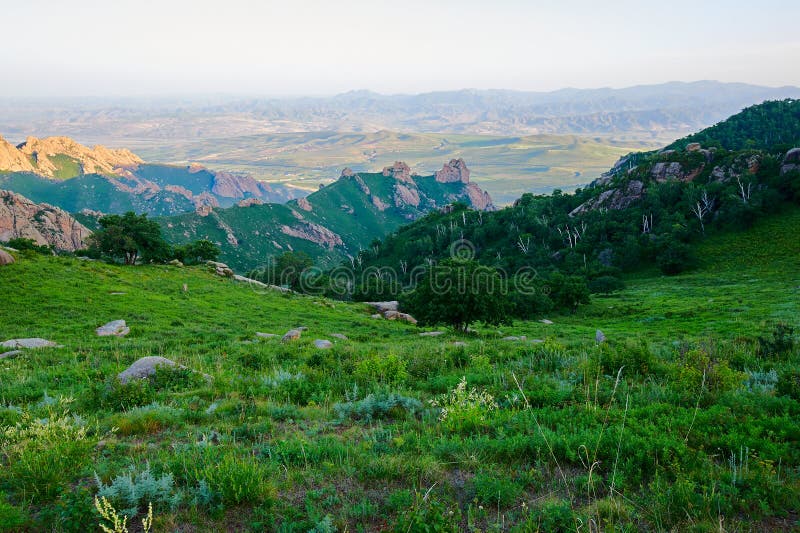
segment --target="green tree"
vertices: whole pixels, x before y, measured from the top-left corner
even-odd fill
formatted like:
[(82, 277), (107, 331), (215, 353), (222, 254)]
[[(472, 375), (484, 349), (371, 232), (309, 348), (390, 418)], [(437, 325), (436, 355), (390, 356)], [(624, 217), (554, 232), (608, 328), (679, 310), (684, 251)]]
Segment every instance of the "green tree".
[(303, 252), (286, 252), (271, 260), (269, 265), (262, 269), (251, 272), (248, 276), (263, 282), (274, 285), (286, 286), (291, 289), (297, 291), (301, 291), (303, 285), (302, 280), (304, 273), (313, 266), (313, 260), (309, 255)]
[(123, 215), (110, 215), (99, 219), (100, 229), (89, 237), (89, 247), (91, 251), (115, 260), (121, 260), (127, 265), (134, 265), (140, 257), (143, 262), (161, 262), (167, 260), (171, 255), (171, 249), (167, 242), (163, 239), (160, 226), (157, 222), (148, 219), (146, 214), (138, 215), (132, 212), (128, 212)]
[(413, 292), (407, 294), (402, 297), (402, 306), (408, 311), (423, 325), (448, 324), (458, 330), (465, 331), (471, 323), (478, 321), (488, 324), (495, 325), (508, 322), (511, 306), (506, 296), (504, 283), (496, 269), (481, 265), (473, 260), (447, 259), (429, 269)]
[(577, 309), (579, 305), (589, 303), (590, 293), (585, 278), (578, 276), (566, 276), (558, 272), (551, 274), (549, 279), (550, 297), (556, 307), (563, 309), (567, 309), (573, 312)]
[(220, 253), (220, 248), (209, 240), (198, 240), (179, 247), (175, 247), (175, 257), (187, 265), (198, 264), (204, 261), (215, 261), (218, 257)]

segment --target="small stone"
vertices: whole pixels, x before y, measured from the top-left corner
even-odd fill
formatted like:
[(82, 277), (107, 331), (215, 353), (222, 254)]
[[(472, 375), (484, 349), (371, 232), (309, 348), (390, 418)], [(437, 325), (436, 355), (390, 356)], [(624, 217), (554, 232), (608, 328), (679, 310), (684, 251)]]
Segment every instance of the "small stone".
[(331, 334), (331, 336), (332, 337), (342, 340), (348, 340), (348, 336), (347, 338), (344, 334), (338, 333)]
[(419, 336), (428, 337), (433, 337), (442, 335), (445, 333), (442, 331), (431, 331), (429, 332), (425, 332), (419, 333)]
[(174, 266), (179, 267), (183, 267), (184, 265), (182, 262), (177, 259), (170, 260), (168, 264)]
[(255, 335), (260, 338), (274, 338), (279, 336), (277, 334), (258, 332), (256, 332)]
[(319, 349), (328, 349), (334, 346), (332, 342), (327, 340), (318, 339), (314, 341), (314, 343), (315, 347)]
[(22, 354), (22, 350), (13, 350), (0, 354), (0, 359), (2, 359), (11, 358), (16, 356)]
[(467, 343), (462, 341), (456, 341), (452, 343), (453, 348), (454, 347), (466, 347), (467, 345)]
[(544, 343), (544, 340), (540, 339), (531, 339), (530, 343), (539, 344)]
[(371, 318), (375, 319), (379, 319), (383, 318), (383, 315), (375, 313), (377, 314), (371, 314)]
[(287, 332), (282, 338), (282, 342), (288, 342), (300, 339), (301, 335), (301, 330), (299, 329), (292, 329)]
[(126, 320), (114, 320), (96, 329), (96, 334), (99, 336), (114, 336), (123, 337), (130, 333), (130, 328), (126, 324)]
[(541, 319), (540, 322), (547, 325), (552, 325), (553, 323), (554, 322), (548, 319)]
[(521, 341), (526, 339), (526, 337), (524, 336), (506, 336), (501, 339), (501, 340), (508, 341)]
[(605, 341), (606, 337), (602, 331), (598, 329), (596, 332), (595, 341), (599, 344)]

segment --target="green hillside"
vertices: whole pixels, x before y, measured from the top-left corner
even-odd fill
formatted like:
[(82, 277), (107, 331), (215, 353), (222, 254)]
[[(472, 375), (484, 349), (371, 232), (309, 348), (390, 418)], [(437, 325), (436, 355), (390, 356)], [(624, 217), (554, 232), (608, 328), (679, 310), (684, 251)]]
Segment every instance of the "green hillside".
[[(201, 268), (161, 266), (124, 267), (69, 258), (17, 254), (17, 263), (0, 268), (2, 339), (41, 336), (64, 346), (30, 351), (0, 361), (0, 529), (71, 531), (90, 529), (101, 520), (92, 507), (95, 494), (104, 495), (117, 510), (128, 510), (136, 527), (152, 502), (155, 531), (303, 531), (316, 530), (417, 531), (421, 523), (440, 531), (570, 531), (592, 520), (606, 530), (718, 530), (790, 530), (799, 526), (795, 503), (800, 493), (800, 354), (775, 327), (780, 322), (799, 330), (800, 242), (787, 229), (800, 225), (800, 211), (760, 219), (746, 232), (710, 237), (697, 247), (703, 260), (696, 271), (672, 277), (640, 273), (627, 279), (627, 290), (597, 298), (574, 314), (548, 316), (553, 324), (522, 320), (500, 329), (479, 327), (472, 334), (420, 337), (413, 326), (371, 318), (366, 306), (258, 290), (215, 276)], [(161, 371), (150, 381), (122, 387), (114, 377), (139, 357), (162, 355), (210, 377), (182, 371)], [(113, 319), (125, 319), (132, 331), (126, 338), (96, 337), (93, 329)], [(256, 332), (279, 334), (300, 325), (308, 328), (296, 342), (256, 337)], [(331, 350), (316, 349), (314, 339), (333, 340)], [(596, 328), (609, 338), (601, 346), (594, 344)], [(528, 336), (525, 340), (501, 340), (505, 335)], [(141, 496), (130, 496), (130, 482)]]
[(683, 149), (689, 143), (697, 142), (709, 147), (717, 147), (729, 150), (740, 150), (749, 149), (785, 151), (800, 145), (800, 100), (788, 99), (776, 101), (768, 101), (761, 104), (748, 107), (741, 112), (713, 126), (679, 140), (667, 147), (673, 149)]
[[(392, 176), (385, 176), (381, 173), (360, 173), (353, 176), (345, 176), (309, 195), (302, 204), (295, 200), (283, 205), (271, 204), (216, 209), (208, 216), (191, 213), (160, 219), (166, 237), (170, 242), (179, 243), (208, 238), (222, 248), (221, 260), (238, 270), (248, 270), (264, 265), (269, 258), (290, 250), (306, 252), (324, 266), (335, 265), (348, 255), (355, 255), (374, 240), (432, 210), (457, 201), (470, 202), (465, 183), (438, 183), (433, 176), (414, 176), (413, 182), (400, 181)], [(409, 203), (398, 195), (398, 185), (412, 189), (420, 197), (417, 205)], [(306, 236), (297, 236), (293, 230), (301, 231)]]

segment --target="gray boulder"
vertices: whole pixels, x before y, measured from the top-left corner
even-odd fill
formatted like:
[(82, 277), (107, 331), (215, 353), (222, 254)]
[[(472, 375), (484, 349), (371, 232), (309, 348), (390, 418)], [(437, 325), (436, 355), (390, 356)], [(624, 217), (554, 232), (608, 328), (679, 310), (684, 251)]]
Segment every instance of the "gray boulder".
[(348, 336), (347, 338), (344, 334), (338, 333), (334, 333), (330, 336), (341, 340), (348, 340)]
[(327, 340), (318, 339), (314, 341), (314, 343), (315, 347), (319, 349), (328, 349), (333, 347), (333, 343), (332, 342)]
[(388, 311), (398, 311), (399, 305), (398, 301), (386, 301), (382, 302), (368, 302), (366, 303), (376, 309), (380, 313), (385, 313)]
[(604, 342), (606, 339), (606, 337), (602, 331), (598, 329), (597, 331), (596, 329), (596, 334), (595, 339), (598, 344)]
[(300, 339), (302, 332), (300, 329), (292, 329), (287, 332), (282, 338), (282, 342), (288, 342)]
[(255, 335), (260, 338), (274, 338), (278, 336), (277, 334), (267, 333), (260, 332), (256, 332)]
[(61, 347), (57, 343), (41, 338), (24, 338), (22, 339), (13, 339), (0, 343), (0, 347), (11, 348), (23, 348), (34, 349), (52, 347)]
[(23, 352), (20, 350), (11, 350), (11, 351), (0, 353), (0, 360), (8, 358), (11, 358), (21, 354)]
[(160, 356), (148, 356), (139, 359), (125, 370), (118, 374), (118, 378), (121, 383), (125, 384), (134, 379), (141, 379), (149, 377), (155, 374), (157, 368), (162, 366), (167, 367), (171, 367), (186, 368), (170, 360)]
[(445, 333), (442, 331), (428, 331), (430, 332), (425, 332), (419, 333), (419, 336), (426, 337), (433, 337), (442, 335)]
[(541, 319), (540, 322), (547, 325), (552, 325), (553, 323), (554, 322), (548, 319)]
[(99, 336), (114, 336), (123, 337), (130, 333), (130, 328), (126, 324), (126, 320), (114, 320), (96, 329), (96, 334)]

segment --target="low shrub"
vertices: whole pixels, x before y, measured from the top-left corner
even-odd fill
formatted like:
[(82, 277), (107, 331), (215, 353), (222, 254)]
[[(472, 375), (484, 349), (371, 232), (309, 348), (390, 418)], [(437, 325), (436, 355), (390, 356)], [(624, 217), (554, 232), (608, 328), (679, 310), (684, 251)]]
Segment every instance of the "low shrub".
[(181, 497), (174, 485), (174, 477), (170, 472), (155, 477), (148, 466), (140, 472), (130, 469), (127, 473), (116, 476), (109, 484), (105, 484), (95, 473), (95, 481), (98, 488), (97, 497), (105, 498), (123, 513), (130, 518), (147, 509), (150, 504), (157, 510), (175, 509), (181, 501)]
[(394, 393), (379, 392), (368, 396), (361, 400), (334, 404), (334, 409), (340, 421), (350, 418), (369, 422), (375, 419), (396, 418), (402, 418), (415, 415), (423, 406), (419, 400)]

